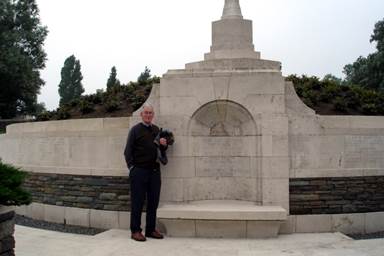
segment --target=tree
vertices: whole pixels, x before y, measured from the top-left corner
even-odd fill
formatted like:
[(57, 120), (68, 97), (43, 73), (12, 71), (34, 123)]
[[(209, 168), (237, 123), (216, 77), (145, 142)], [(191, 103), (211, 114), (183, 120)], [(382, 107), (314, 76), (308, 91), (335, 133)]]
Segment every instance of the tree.
[(370, 42), (376, 42), (377, 44), (377, 46), (376, 47), (379, 52), (384, 52), (384, 18), (383, 20), (376, 23), (375, 26), (373, 35), (371, 37)]
[(81, 68), (80, 61), (76, 59), (74, 55), (71, 55), (65, 60), (64, 65), (61, 71), (61, 81), (59, 85), (60, 105), (66, 104), (75, 99), (79, 99), (84, 90), (83, 86), (81, 82), (83, 78), (81, 72)]
[(46, 54), (42, 47), (48, 32), (47, 28), (41, 25), (39, 15), (38, 7), (34, 0), (1, 0), (0, 3), (0, 118), (12, 118), (19, 114), (31, 114), (37, 103), (37, 97), (44, 82), (40, 77), (39, 70), (45, 68)]
[(138, 83), (140, 84), (144, 84), (150, 79), (151, 75), (151, 71), (146, 65), (144, 72), (142, 72), (138, 78)]
[(114, 65), (111, 70), (111, 72), (107, 82), (107, 90), (110, 90), (115, 87), (120, 86), (120, 82), (117, 78), (117, 71)]
[(360, 56), (354, 63), (346, 65), (344, 68), (344, 72), (346, 76), (345, 81), (351, 85), (355, 84), (363, 87), (369, 89), (384, 91), (384, 19), (376, 23), (373, 34), (371, 37), (370, 42), (376, 42), (377, 52), (371, 54), (366, 57)]

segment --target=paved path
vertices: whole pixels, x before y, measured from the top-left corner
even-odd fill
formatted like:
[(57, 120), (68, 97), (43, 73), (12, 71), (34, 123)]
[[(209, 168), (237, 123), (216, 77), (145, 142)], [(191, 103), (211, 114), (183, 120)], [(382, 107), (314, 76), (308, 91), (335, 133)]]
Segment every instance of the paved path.
[(222, 239), (180, 238), (166, 238), (162, 240), (156, 240), (150, 239), (143, 243), (136, 242), (130, 239), (130, 232), (123, 230), (111, 230), (95, 236), (74, 235), (20, 226), (16, 226), (15, 236), (16, 240), (16, 256), (23, 256), (125, 256), (141, 256), (145, 255), (168, 256), (279, 256), (384, 256), (384, 239), (363, 240), (355, 241), (339, 233), (324, 233), (281, 235), (276, 239)]

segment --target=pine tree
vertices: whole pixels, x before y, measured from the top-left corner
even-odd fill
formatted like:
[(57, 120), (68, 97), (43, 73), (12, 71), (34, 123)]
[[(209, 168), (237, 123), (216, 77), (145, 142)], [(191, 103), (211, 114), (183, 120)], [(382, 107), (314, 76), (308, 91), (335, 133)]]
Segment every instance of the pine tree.
[(114, 65), (111, 70), (111, 72), (107, 82), (107, 89), (108, 91), (115, 87), (116, 87), (120, 86), (120, 82), (117, 78), (117, 71)]
[(144, 72), (142, 72), (138, 78), (139, 85), (140, 84), (144, 84), (150, 79), (151, 75), (151, 71), (146, 65)]
[(74, 55), (71, 55), (65, 60), (64, 65), (61, 71), (61, 81), (59, 85), (60, 105), (66, 104), (75, 99), (79, 98), (84, 91), (83, 86), (81, 82), (83, 78), (81, 72), (81, 68), (80, 61), (76, 59)]

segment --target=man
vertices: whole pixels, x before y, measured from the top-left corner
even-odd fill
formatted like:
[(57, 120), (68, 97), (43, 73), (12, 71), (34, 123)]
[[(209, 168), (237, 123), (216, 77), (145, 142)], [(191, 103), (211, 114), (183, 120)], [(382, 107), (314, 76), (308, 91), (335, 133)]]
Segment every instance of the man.
[[(142, 108), (140, 113), (142, 121), (131, 128), (129, 132), (126, 147), (124, 153), (126, 162), (130, 172), (129, 172), (131, 191), (131, 222), (130, 226), (132, 234), (131, 239), (138, 241), (146, 241), (146, 237), (158, 239), (162, 239), (163, 235), (156, 229), (156, 217), (159, 201), (161, 184), (160, 165), (157, 160), (158, 158), (158, 150), (157, 145), (153, 142), (159, 132), (159, 128), (152, 123), (154, 116), (154, 110), (151, 105), (145, 104)], [(141, 224), (141, 218), (143, 206), (145, 199), (147, 199), (146, 224), (145, 231), (145, 237), (142, 233)], [(162, 151), (167, 148), (167, 142), (165, 138), (160, 138), (159, 143)]]

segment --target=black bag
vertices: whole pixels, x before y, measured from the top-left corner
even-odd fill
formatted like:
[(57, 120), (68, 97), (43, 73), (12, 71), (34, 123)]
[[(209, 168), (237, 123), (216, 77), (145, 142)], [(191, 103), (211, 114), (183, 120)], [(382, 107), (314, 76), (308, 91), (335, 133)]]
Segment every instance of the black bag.
[(167, 145), (173, 145), (174, 143), (175, 142), (173, 133), (167, 129), (164, 129), (160, 128), (160, 130), (156, 137), (155, 138), (154, 142), (157, 146), (158, 150), (158, 160), (164, 165), (166, 165), (168, 162), (166, 151), (167, 147), (165, 147), (160, 144), (160, 140), (161, 138), (165, 138), (167, 142)]

